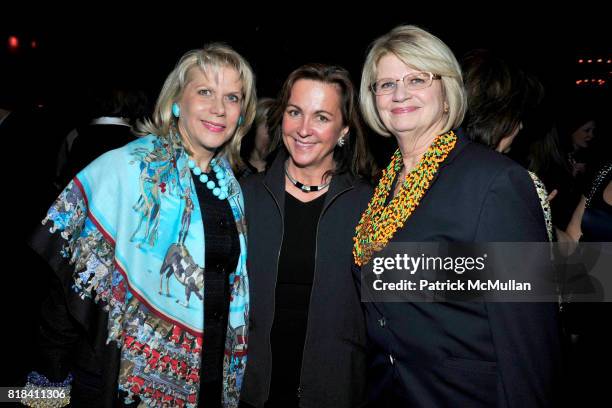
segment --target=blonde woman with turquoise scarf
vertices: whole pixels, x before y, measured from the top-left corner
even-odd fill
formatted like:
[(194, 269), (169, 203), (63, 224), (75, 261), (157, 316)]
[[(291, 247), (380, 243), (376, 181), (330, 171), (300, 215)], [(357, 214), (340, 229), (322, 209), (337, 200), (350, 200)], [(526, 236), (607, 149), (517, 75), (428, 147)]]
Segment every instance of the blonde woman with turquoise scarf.
[[(212, 406), (237, 407), (247, 353), (248, 290), (245, 225), (242, 193), (232, 171), (240, 164), (239, 146), (255, 115), (256, 99), (253, 73), (247, 62), (227, 45), (214, 44), (186, 53), (166, 80), (151, 120), (141, 127), (147, 135), (119, 149), (104, 154), (80, 172), (57, 198), (32, 241), (33, 248), (47, 260), (56, 274), (53, 291), (43, 307), (39, 367), (27, 377), (29, 390), (58, 386), (65, 396), (54, 402), (63, 407), (71, 399), (73, 406), (170, 406), (183, 407)], [(34, 407), (39, 401), (25, 398), (24, 403)]]

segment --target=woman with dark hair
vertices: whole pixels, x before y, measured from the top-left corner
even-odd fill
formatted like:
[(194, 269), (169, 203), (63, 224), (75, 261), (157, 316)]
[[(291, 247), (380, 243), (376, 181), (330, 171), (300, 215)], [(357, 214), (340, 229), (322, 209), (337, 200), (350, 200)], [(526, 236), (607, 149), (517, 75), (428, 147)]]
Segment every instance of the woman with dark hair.
[(508, 63), (490, 51), (481, 49), (471, 51), (464, 57), (462, 65), (468, 103), (468, 107), (464, 121), (463, 126), (471, 139), (500, 152), (508, 152), (514, 139), (523, 128), (523, 121), (528, 109), (536, 104), (541, 97), (543, 90), (541, 84), (520, 69)]
[(609, 150), (604, 142), (604, 138), (596, 138), (597, 128), (603, 118), (587, 95), (574, 92), (568, 96), (571, 103), (565, 103), (556, 107), (555, 124), (558, 141), (564, 161), (569, 168), (570, 174), (565, 173), (566, 183), (569, 187), (566, 194), (561, 195), (552, 203), (555, 216), (559, 221), (557, 225), (562, 231), (568, 227), (574, 210), (579, 203), (581, 196), (586, 195), (588, 191), (589, 181), (595, 176), (594, 171), (608, 158)]
[(271, 98), (259, 98), (254, 123), (251, 129), (245, 136), (242, 141), (240, 152), (241, 157), (244, 164), (238, 174), (238, 179), (264, 171), (266, 166), (266, 157), (269, 152), (270, 142), (270, 134), (268, 126), (268, 117), (275, 104), (275, 100)]
[(580, 103), (578, 104), (572, 104), (572, 108), (570, 112), (565, 112), (566, 109), (560, 109), (564, 113), (558, 117), (558, 128), (561, 142), (561, 146), (566, 155), (572, 167), (572, 176), (580, 181), (586, 175), (588, 170), (593, 171), (593, 169), (588, 169), (589, 161), (592, 155), (591, 146), (596, 136), (596, 113), (587, 103)]
[[(525, 122), (531, 112), (543, 97), (543, 88), (540, 82), (536, 79), (517, 67), (505, 61), (491, 51), (480, 49), (469, 52), (464, 58), (462, 66), (464, 75), (468, 107), (463, 124), (464, 129), (471, 139), (501, 153), (508, 153), (516, 138), (525, 126)], [(551, 242), (554, 238), (554, 234), (549, 201), (556, 193), (549, 196), (544, 183), (539, 179), (535, 172), (528, 172), (533, 181), (544, 213), (548, 237)]]
[(247, 217), (249, 221), (248, 264), (252, 284), (249, 337), (250, 353), (241, 400), (253, 406), (312, 407), (359, 407), (365, 403), (365, 328), (358, 295), (351, 274), (351, 240), (356, 223), (373, 190), (366, 181), (372, 172), (359, 117), (355, 91), (347, 71), (341, 67), (313, 64), (300, 67), (291, 73), (283, 86), (271, 119), (274, 141), (280, 147), (268, 172), (247, 178), (242, 182)]

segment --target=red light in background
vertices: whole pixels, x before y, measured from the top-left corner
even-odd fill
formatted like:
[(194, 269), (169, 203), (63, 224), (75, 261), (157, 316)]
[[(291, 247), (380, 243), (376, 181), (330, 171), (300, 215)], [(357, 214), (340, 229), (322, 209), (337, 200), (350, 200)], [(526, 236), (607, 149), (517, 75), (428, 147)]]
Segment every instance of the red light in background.
[(19, 46), (19, 39), (15, 36), (9, 36), (8, 43), (8, 45), (9, 49), (14, 50), (16, 50)]
[(31, 47), (32, 49), (36, 49), (38, 46), (38, 44), (36, 40), (32, 40), (31, 43)]

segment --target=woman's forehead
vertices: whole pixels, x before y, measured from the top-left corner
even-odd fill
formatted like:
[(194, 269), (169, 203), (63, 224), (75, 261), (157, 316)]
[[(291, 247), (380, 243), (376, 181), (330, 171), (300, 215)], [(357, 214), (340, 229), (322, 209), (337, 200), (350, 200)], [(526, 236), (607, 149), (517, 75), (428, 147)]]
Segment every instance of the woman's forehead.
[(222, 83), (236, 85), (242, 87), (242, 83), (239, 72), (234, 67), (226, 65), (207, 64), (202, 66), (198, 65), (193, 66), (187, 73), (187, 82), (198, 81), (202, 81), (211, 82), (216, 84), (220, 84)]

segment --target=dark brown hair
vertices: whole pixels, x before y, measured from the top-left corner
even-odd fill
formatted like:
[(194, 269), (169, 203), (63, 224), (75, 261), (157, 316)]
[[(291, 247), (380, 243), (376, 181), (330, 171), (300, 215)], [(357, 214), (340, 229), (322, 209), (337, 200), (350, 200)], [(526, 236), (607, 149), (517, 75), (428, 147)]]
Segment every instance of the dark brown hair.
[(270, 113), (268, 125), (271, 132), (271, 151), (277, 148), (284, 149), (282, 141), (282, 120), (290, 98), (293, 86), (298, 80), (306, 79), (334, 85), (339, 89), (341, 100), (340, 110), (342, 114), (343, 126), (349, 126), (349, 131), (346, 143), (343, 147), (336, 146), (333, 155), (336, 166), (333, 175), (348, 172), (354, 175), (360, 175), (368, 180), (372, 177), (373, 161), (367, 148), (362, 122), (358, 108), (356, 92), (348, 71), (341, 67), (337, 66), (321, 64), (307, 64), (298, 68), (291, 73), (284, 83), (277, 99), (277, 105)]
[(464, 79), (468, 98), (468, 111), (463, 126), (471, 139), (495, 149), (503, 138), (511, 134), (523, 120), (528, 110), (542, 98), (543, 89), (539, 81), (518, 68), (508, 63), (488, 50), (474, 50), (467, 54), (463, 60)]

